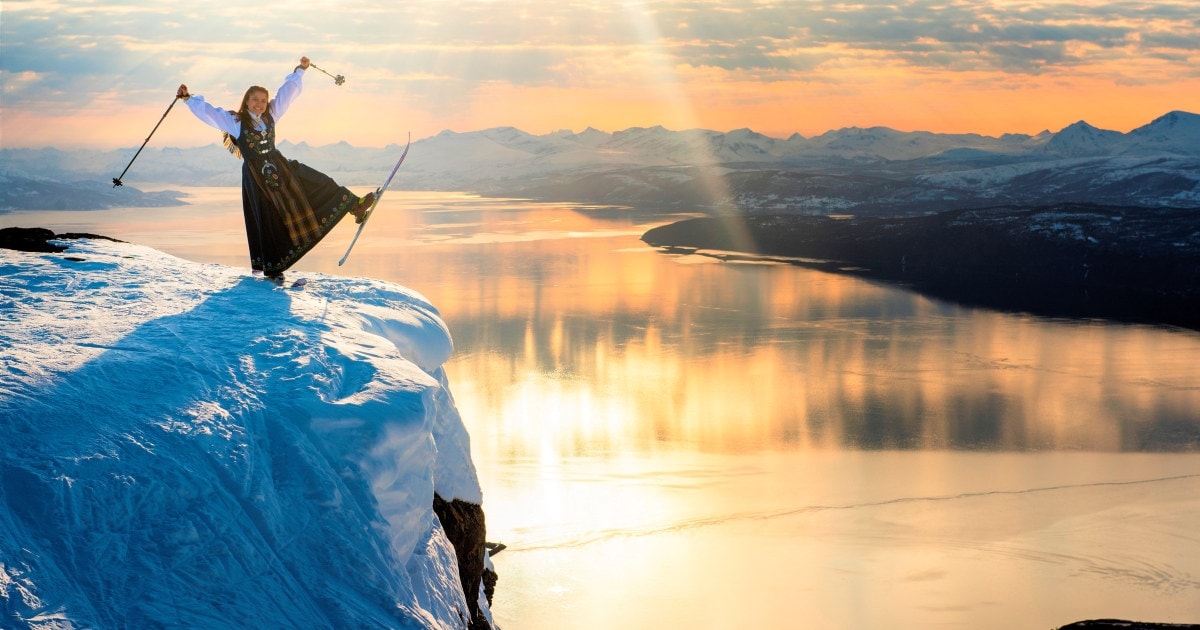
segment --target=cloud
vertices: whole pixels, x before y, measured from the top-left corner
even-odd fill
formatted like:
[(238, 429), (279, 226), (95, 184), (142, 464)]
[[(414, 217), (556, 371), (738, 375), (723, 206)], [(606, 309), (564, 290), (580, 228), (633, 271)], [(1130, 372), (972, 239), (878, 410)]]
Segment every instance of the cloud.
[[(62, 92), (94, 75), (122, 74), (133, 88), (172, 83), (167, 76), (204, 63), (204, 56), (275, 63), (305, 54), (369, 65), (372, 60), (396, 68), (395, 73), (458, 77), (462, 84), (505, 81), (518, 85), (569, 85), (579, 79), (562, 72), (594, 65), (570, 60), (594, 56), (597, 46), (620, 50), (650, 46), (669, 53), (673, 64), (741, 71), (812, 71), (811, 55), (798, 64), (795, 51), (834, 50), (843, 59), (878, 64), (881, 52), (891, 52), (890, 62), (953, 70), (964, 65), (948, 55), (970, 54), (974, 66), (1016, 73), (1042, 71), (1048, 66), (1088, 63), (1088, 56), (1066, 52), (1070, 43), (1125, 49), (1130, 55), (1169, 50), (1175, 55), (1200, 55), (1200, 27), (1182, 2), (1113, 2), (1084, 6), (1071, 2), (1049, 2), (1033, 6), (997, 2), (945, 3), (940, 0), (864, 1), (848, 4), (793, 0), (773, 3), (660, 1), (596, 5), (582, 2), (478, 2), (400, 3), (390, 6), (360, 2), (331, 3), (275, 2), (254, 6), (213, 3), (181, 12), (154, 4), (51, 3), (7, 0), (1, 29), (4, 51), (3, 70), (10, 73), (35, 72), (49, 76), (42, 88)], [(635, 25), (643, 19), (653, 24), (652, 42)]]
[(623, 0), (601, 3), (579, 0), (444, 0), (414, 3), (284, 0), (249, 5), (222, 2), (177, 6), (155, 2), (86, 2), (82, 0), (4, 0), (0, 32), (0, 77), (6, 110), (80, 112), (123, 100), (132, 105), (168, 98), (182, 81), (203, 94), (237, 96), (250, 84), (276, 85), (302, 54), (349, 81), (340, 92), (394, 107), (420, 108), (430, 120), (447, 120), (457, 111), (487, 112), (485, 97), (580, 90), (624, 102), (638, 94), (737, 94), (738, 102), (752, 102), (755, 84), (771, 91), (770, 102), (787, 102), (779, 86), (864, 85), (886, 74), (907, 84), (979, 81), (1029, 83), (1032, 78), (1108, 77), (1116, 85), (1163, 85), (1195, 74), (1200, 61), (1200, 30), (1192, 0), (1106, 0), (1015, 3), (1004, 0), (857, 0), (853, 3), (804, 0)]
[(836, 49), (843, 62), (857, 59), (867, 64), (894, 63), (930, 69), (990, 69), (1008, 73), (1039, 73), (1050, 67), (1071, 67), (1109, 58), (1085, 52), (1091, 49), (1122, 48), (1127, 55), (1150, 54), (1155, 46), (1169, 45), (1192, 55), (1200, 53), (1200, 27), (1180, 3), (1137, 3), (1115, 2), (1090, 7), (1064, 2), (1030, 6), (995, 2), (953, 3), (911, 0), (907, 2), (860, 2), (849, 4), (778, 3), (751, 10), (713, 12), (697, 15), (694, 7), (682, 6), (658, 14), (664, 33), (691, 38), (679, 61), (741, 70), (749, 68), (778, 69), (780, 56), (786, 50)]

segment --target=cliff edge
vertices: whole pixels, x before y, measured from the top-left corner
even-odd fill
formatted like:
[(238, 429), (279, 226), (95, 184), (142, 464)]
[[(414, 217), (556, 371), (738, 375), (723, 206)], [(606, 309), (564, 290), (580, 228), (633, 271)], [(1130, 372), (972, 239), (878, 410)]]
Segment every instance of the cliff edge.
[(145, 247), (93, 238), (71, 242), (67, 253), (0, 251), (0, 599), (3, 627), (258, 627), (491, 628), (483, 573), (491, 571), (484, 550), (482, 498), (465, 429), (453, 402), (442, 365), (452, 352), (452, 338), (434, 306), (412, 290), (382, 281), (313, 275), (304, 291), (285, 290), (226, 266), (193, 264)]

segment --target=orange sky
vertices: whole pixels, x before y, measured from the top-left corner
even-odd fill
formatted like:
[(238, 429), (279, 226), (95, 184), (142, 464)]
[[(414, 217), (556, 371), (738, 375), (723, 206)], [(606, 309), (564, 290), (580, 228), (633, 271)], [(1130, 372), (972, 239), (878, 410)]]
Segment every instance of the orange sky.
[[(1080, 119), (1105, 129), (1128, 131), (1172, 110), (1200, 111), (1200, 33), (1193, 0), (1153, 2), (987, 0), (971, 4), (915, 0), (847, 4), (818, 2), (642, 1), (612, 2), (447, 0), (382, 8), (373, 3), (273, 2), (248, 17), (242, 7), (217, 5), (184, 9), (45, 1), (5, 0), (0, 25), (0, 76), (3, 80), (0, 140), (4, 147), (126, 147), (139, 145), (160, 117), (181, 81), (216, 104), (233, 107), (250, 83), (275, 89), (303, 54), (347, 81), (340, 87), (320, 72), (308, 71), (304, 96), (279, 129), (283, 139), (320, 145), (344, 140), (359, 146), (385, 146), (411, 131), (416, 140), (449, 129), (462, 132), (509, 125), (536, 134), (593, 127), (610, 132), (638, 126), (727, 130), (747, 127), (772, 136), (813, 135), (848, 126), (994, 135), (1058, 130)], [(178, 107), (155, 134), (155, 146), (195, 146), (215, 142), (213, 132)]]

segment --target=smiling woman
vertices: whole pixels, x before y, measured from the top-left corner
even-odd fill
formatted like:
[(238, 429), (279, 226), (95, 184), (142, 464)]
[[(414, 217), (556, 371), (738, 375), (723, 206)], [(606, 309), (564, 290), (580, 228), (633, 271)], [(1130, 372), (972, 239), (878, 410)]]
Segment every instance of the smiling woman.
[(300, 93), (303, 73), (310, 65), (308, 57), (301, 57), (300, 64), (285, 80), (277, 99), (271, 100), (265, 87), (252, 86), (247, 90), (237, 111), (232, 112), (210, 105), (202, 97), (190, 95), (186, 85), (180, 85), (176, 96), (187, 101), (190, 110), (203, 122), (222, 131), (225, 145), (234, 155), (243, 159), (242, 177), (243, 207), (252, 268), (282, 283), (282, 273), (314, 247), (347, 214), (353, 214), (360, 224), (375, 203), (376, 193), (372, 192), (360, 198), (321, 172), (294, 160), (285, 159), (275, 146), (275, 122), (283, 116)]

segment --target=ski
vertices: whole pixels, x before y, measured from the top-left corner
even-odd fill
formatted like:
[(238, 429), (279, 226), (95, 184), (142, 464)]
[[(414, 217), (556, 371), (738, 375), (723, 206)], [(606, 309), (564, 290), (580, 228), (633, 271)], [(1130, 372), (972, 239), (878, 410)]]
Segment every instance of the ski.
[(346, 261), (363, 230), (378, 204), (384, 192), (386, 191), (408, 153), (411, 142), (411, 132), (405, 147), (400, 157), (381, 187), (377, 189), (373, 203), (367, 210), (348, 248), (342, 258), (339, 260), (338, 265), (342, 266)]

